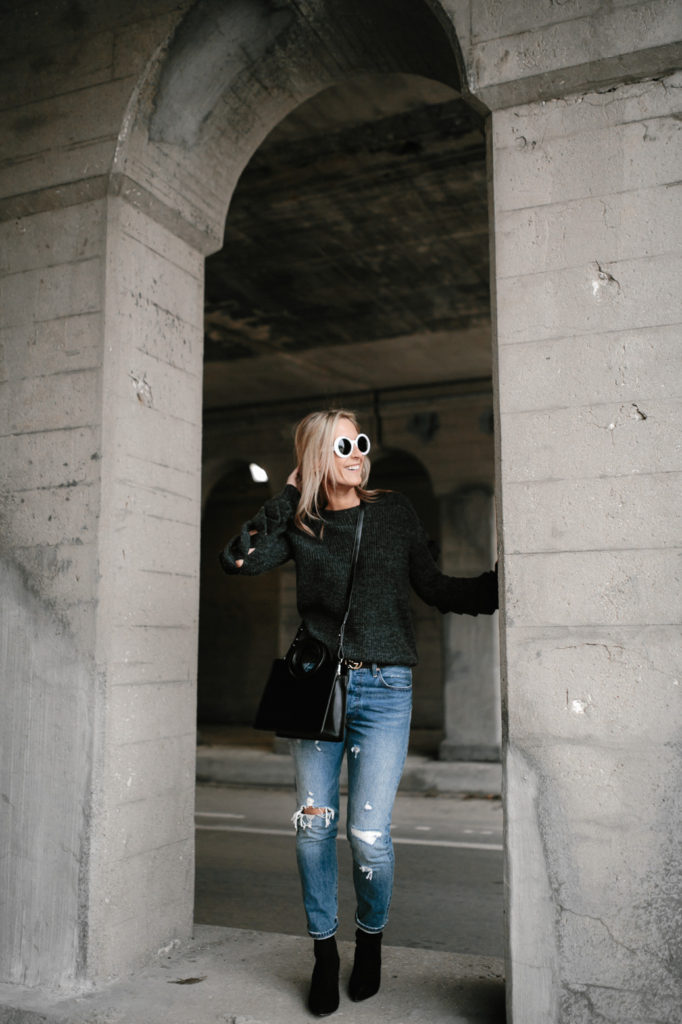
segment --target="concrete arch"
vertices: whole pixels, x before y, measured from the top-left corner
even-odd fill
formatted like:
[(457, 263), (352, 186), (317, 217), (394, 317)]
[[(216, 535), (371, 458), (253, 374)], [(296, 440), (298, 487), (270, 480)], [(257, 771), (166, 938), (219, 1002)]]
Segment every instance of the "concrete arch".
[(130, 102), (112, 170), (112, 190), (166, 225), (206, 255), (220, 247), (230, 197), (243, 168), (270, 130), (299, 104), (331, 85), (359, 75), (397, 72), (434, 79), (461, 93), (465, 79), (462, 55), (452, 24), (439, 3), (428, 0), (374, 0), (370, 5), (358, 0), (314, 0), (304, 6), (258, 0), (236, 0), (228, 6), (218, 0), (200, 0), (179, 23), (171, 40), (154, 55)]

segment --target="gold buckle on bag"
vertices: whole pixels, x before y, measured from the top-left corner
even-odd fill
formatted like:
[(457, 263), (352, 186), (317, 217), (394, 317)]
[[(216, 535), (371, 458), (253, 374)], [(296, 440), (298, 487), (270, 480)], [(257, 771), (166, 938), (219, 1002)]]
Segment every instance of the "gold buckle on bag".
[(353, 661), (347, 660), (348, 667), (352, 670), (356, 670), (360, 669), (363, 665), (363, 661)]

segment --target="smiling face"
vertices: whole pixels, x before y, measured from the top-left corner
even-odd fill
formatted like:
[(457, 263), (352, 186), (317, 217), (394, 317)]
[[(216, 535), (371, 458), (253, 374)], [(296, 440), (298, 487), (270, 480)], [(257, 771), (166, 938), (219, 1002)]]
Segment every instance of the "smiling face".
[[(364, 457), (354, 445), (349, 456), (344, 458), (334, 454), (333, 459), (334, 484), (336, 488), (344, 488), (361, 486)], [(359, 433), (353, 422), (346, 418), (341, 418), (338, 422), (334, 435), (333, 441), (342, 436), (355, 440)]]

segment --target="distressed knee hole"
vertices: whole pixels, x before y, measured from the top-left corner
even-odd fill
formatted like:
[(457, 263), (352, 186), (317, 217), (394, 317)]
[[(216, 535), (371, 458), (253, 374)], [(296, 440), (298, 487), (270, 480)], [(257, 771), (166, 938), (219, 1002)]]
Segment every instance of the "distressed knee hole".
[(304, 830), (313, 827), (314, 818), (319, 817), (324, 819), (326, 829), (335, 818), (335, 809), (328, 807), (317, 807), (310, 805), (303, 805), (295, 813), (291, 819), (293, 824), (296, 829)]
[(351, 825), (351, 834), (360, 841), (372, 846), (374, 845), (381, 836), (383, 832), (376, 830), (363, 830)]

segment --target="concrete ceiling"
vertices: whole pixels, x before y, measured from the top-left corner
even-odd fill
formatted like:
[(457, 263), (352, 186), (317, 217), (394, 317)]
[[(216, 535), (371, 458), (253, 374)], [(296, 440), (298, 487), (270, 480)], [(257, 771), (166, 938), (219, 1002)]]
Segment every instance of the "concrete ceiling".
[(205, 406), (209, 408), (271, 402), (305, 396), (489, 377), (491, 373), (487, 187), (484, 129), (480, 117), (447, 86), (407, 75), (366, 76), (326, 90), (298, 108), (272, 131), (245, 169), (230, 205), (223, 249), (206, 262)]

